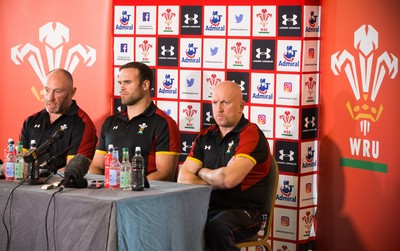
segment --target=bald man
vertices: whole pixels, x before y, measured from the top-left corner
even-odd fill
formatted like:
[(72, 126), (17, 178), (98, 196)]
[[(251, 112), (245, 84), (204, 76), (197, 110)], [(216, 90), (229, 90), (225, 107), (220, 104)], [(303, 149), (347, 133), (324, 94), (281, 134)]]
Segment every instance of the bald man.
[(244, 104), (240, 87), (232, 81), (223, 81), (212, 90), (212, 103), (213, 117), (217, 123), (199, 133), (193, 144), (189, 155), (183, 164), (178, 177), (178, 182), (182, 183), (211, 185), (213, 189), (210, 198), (208, 216), (205, 231), (206, 250), (235, 250), (235, 243), (255, 235), (260, 229), (262, 222), (262, 209), (266, 199), (266, 180), (270, 167), (270, 151), (268, 143), (263, 133), (256, 124), (249, 122), (243, 115)]
[(73, 78), (71, 74), (65, 69), (54, 69), (47, 74), (44, 89), (44, 109), (30, 116), (24, 121), (20, 137), (20, 139), (23, 143), (24, 151), (30, 148), (30, 144), (31, 140), (35, 140), (38, 148), (40, 146), (62, 127), (64, 131), (63, 137), (53, 143), (49, 150), (38, 158), (39, 165), (56, 154), (61, 152), (71, 146), (72, 148), (62, 157), (56, 159), (52, 166), (53, 170), (61, 168), (75, 155), (79, 153), (91, 159), (93, 157), (97, 141), (96, 129), (91, 119), (77, 104), (73, 98), (76, 92), (76, 87), (74, 87)]

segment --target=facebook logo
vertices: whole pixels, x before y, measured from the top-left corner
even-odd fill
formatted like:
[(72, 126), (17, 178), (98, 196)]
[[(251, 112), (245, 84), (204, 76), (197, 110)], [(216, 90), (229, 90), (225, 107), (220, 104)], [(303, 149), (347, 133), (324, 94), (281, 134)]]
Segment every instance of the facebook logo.
[(145, 22), (149, 22), (150, 20), (150, 12), (143, 12), (142, 17), (142, 21)]
[(120, 52), (123, 53), (127, 53), (128, 51), (128, 44), (126, 43), (121, 43), (120, 48)]

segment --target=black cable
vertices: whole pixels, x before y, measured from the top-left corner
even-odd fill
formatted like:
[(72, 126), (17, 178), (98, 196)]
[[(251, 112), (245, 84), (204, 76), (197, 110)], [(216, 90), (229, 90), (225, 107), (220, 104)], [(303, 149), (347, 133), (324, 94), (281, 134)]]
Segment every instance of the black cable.
[(9, 216), (10, 220), (10, 231), (8, 230), (7, 225), (5, 221), (5, 214), (7, 210), (8, 204), (10, 201), (15, 190), (23, 184), (29, 176), (27, 176), (15, 187), (12, 189), (10, 193), (6, 202), (6, 204), (3, 211), (2, 218), (3, 224), (6, 230), (7, 238), (6, 251), (9, 251), (10, 249), (11, 234), (12, 230), (11, 213), (11, 202), (10, 204), (10, 208), (9, 212), (10, 212)]
[[(49, 251), (49, 241), (48, 232), (47, 223), (49, 210), (51, 202), (55, 196), (55, 194), (59, 192), (60, 191), (57, 191), (53, 193), (50, 199), (46, 210), (45, 221), (45, 226), (46, 242), (46, 247), (47, 249), (45, 250)], [(53, 225), (53, 238), (54, 236), (54, 224)], [(54, 218), (55, 216), (54, 214), (53, 221), (54, 222)], [(55, 209), (55, 205), (54, 203), (54, 207)], [(55, 243), (54, 244), (55, 246)]]

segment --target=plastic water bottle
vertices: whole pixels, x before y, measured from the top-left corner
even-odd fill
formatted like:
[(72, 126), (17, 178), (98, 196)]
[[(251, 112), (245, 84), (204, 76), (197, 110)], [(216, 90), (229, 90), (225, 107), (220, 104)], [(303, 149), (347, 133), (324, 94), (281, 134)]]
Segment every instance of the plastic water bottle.
[(131, 190), (130, 181), (130, 174), (131, 164), (129, 160), (129, 149), (127, 148), (123, 148), (122, 154), (123, 152), (123, 157), (120, 169), (120, 189), (124, 191), (128, 191)]
[(109, 144), (108, 147), (108, 152), (105, 156), (104, 161), (104, 187), (106, 188), (110, 188), (110, 164), (112, 160), (113, 156), (113, 151), (114, 147), (113, 144)]
[(145, 186), (144, 177), (144, 159), (141, 155), (141, 148), (136, 146), (135, 151), (135, 155), (132, 159), (132, 161), (131, 166), (132, 164), (131, 173), (131, 186), (133, 191), (143, 191)]
[(110, 176), (110, 188), (113, 189), (119, 189), (120, 187), (120, 167), (119, 156), (118, 147), (114, 147), (112, 160), (110, 164), (110, 172), (109, 170)]
[(15, 165), (15, 181), (22, 181), (24, 178), (24, 171), (25, 167), (24, 162), (22, 151), (23, 151), (23, 146), (22, 141), (19, 141), (17, 147), (17, 155)]
[(14, 181), (15, 177), (15, 167), (16, 155), (16, 151), (14, 143), (14, 139), (10, 138), (8, 140), (8, 145), (4, 152), (5, 158), (5, 176), (6, 180), (10, 181)]

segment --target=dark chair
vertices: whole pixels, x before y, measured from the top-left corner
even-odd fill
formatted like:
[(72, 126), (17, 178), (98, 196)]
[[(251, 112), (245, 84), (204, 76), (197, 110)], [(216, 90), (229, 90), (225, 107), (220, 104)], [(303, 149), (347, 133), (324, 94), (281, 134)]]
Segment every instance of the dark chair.
[(275, 203), (279, 174), (279, 169), (275, 158), (272, 154), (270, 159), (271, 163), (270, 171), (267, 177), (267, 198), (264, 210), (264, 214), (263, 216), (265, 220), (261, 230), (264, 233), (261, 235), (257, 234), (254, 236), (240, 243), (236, 243), (236, 247), (240, 248), (244, 247), (263, 246), (266, 250), (271, 251), (272, 249), (271, 245), (268, 243), (268, 239), (272, 225), (274, 207)]

